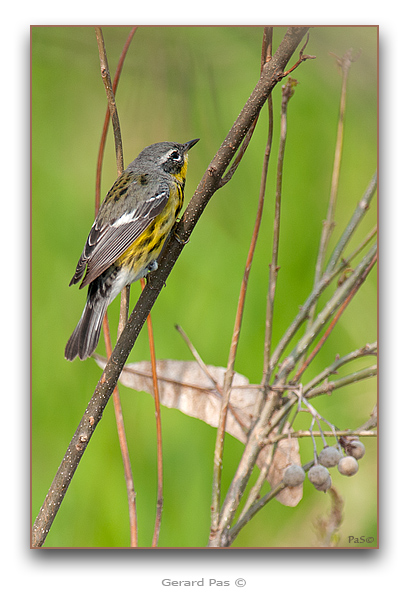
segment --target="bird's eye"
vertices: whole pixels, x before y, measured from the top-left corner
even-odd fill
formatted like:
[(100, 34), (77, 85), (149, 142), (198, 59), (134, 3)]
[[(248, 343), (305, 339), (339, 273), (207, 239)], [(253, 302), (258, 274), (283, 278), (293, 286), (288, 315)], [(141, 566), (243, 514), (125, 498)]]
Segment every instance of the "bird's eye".
[(175, 161), (179, 161), (181, 160), (181, 156), (179, 152), (176, 150), (175, 150), (171, 152), (169, 156), (169, 159)]

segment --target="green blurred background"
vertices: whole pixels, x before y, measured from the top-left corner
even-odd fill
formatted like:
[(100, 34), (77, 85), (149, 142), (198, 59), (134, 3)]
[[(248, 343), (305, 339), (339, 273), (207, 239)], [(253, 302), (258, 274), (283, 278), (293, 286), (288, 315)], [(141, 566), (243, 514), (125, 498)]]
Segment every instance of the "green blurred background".
[[(32, 34), (32, 511), (34, 520), (101, 373), (94, 360), (66, 362), (63, 348), (82, 312), (87, 292), (68, 286), (94, 217), (96, 159), (106, 106), (93, 27), (33, 27)], [(300, 82), (289, 105), (279, 260), (280, 269), (275, 310), (273, 345), (281, 337), (311, 289), (318, 244), (329, 195), (337, 125), (341, 77), (331, 53), (341, 56), (350, 48), (362, 51), (349, 76), (343, 159), (332, 248), (377, 167), (377, 27), (320, 27), (311, 29), (307, 52), (318, 57), (301, 65), (292, 75)], [(117, 94), (126, 166), (148, 144), (165, 140), (183, 142), (198, 137), (202, 140), (191, 150), (186, 191), (187, 201), (257, 82), (263, 27), (140, 27), (127, 55)], [(192, 359), (174, 324), (185, 330), (207, 364), (226, 366), (238, 295), (256, 211), (267, 130), (267, 115), (264, 107), (248, 151), (232, 181), (214, 195), (152, 311), (157, 358)], [(129, 541), (127, 498), (111, 400), (72, 481), (45, 545), (51, 547), (128, 547)], [(164, 509), (159, 544), (165, 547), (203, 547), (208, 543), (213, 456), (216, 430), (175, 410), (162, 409), (164, 456)], [(268, 267), (270, 263), (281, 84), (274, 91), (275, 128), (264, 216), (251, 274), (236, 369), (255, 383), (261, 380)], [(140, 546), (151, 546), (156, 504), (156, 431), (152, 397), (120, 387), (121, 397), (136, 491)], [(319, 544), (313, 522), (329, 511), (330, 498), (305, 483), (303, 500), (293, 509), (274, 501), (264, 508), (240, 534), (233, 547), (307, 547)], [(374, 438), (365, 440), (367, 453), (356, 476), (348, 479), (332, 471), (333, 482), (346, 502), (339, 546), (348, 546), (349, 535), (376, 537), (377, 511), (377, 448)], [(340, 355), (376, 340), (377, 285), (372, 272), (305, 376), (305, 383)], [(318, 411), (340, 428), (355, 428), (367, 419), (376, 400), (376, 381), (369, 380), (313, 400)], [(103, 31), (112, 77), (130, 27), (104, 27)], [(225, 449), (223, 492), (227, 489), (244, 446), (228, 436)], [(114, 147), (110, 129), (103, 168), (102, 198), (116, 178)], [(150, 358), (147, 334), (144, 328), (130, 356), (131, 362)], [(377, 221), (374, 203), (348, 251), (358, 244)], [(301, 441), (302, 463), (312, 459), (311, 440)], [(119, 306), (115, 302), (110, 308), (111, 331), (117, 325)], [(273, 46), (275, 51), (286, 29), (274, 28)], [(132, 308), (140, 292), (138, 282), (131, 289)], [(374, 362), (367, 358), (344, 373)], [(305, 414), (299, 427), (308, 428), (311, 419)], [(102, 339), (97, 352), (104, 354)]]

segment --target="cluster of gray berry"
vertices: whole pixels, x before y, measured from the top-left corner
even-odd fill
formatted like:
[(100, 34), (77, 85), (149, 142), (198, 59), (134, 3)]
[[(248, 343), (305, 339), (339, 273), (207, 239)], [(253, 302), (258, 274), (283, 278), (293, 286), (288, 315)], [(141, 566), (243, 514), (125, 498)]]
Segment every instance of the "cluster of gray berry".
[[(320, 453), (311, 467), (308, 472), (308, 479), (318, 491), (327, 491), (331, 486), (331, 477), (328, 468), (337, 466), (339, 472), (344, 475), (351, 476), (357, 473), (359, 467), (357, 460), (362, 458), (365, 453), (365, 447), (356, 437), (352, 436), (340, 438), (340, 445), (345, 450), (345, 455), (343, 455), (340, 447), (326, 446)], [(302, 484), (305, 479), (306, 474), (303, 468), (294, 464), (286, 468), (283, 478), (284, 484), (289, 487), (294, 487)]]

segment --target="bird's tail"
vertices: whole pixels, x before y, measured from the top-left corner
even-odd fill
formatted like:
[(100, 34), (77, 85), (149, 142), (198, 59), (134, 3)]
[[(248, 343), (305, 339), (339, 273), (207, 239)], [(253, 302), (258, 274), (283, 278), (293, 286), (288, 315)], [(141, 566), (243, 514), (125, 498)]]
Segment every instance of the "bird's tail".
[(93, 354), (96, 348), (98, 343), (102, 325), (103, 318), (106, 312), (109, 301), (106, 299), (90, 299), (89, 296), (81, 317), (65, 348), (65, 358), (70, 361), (74, 360), (77, 355), (82, 361)]

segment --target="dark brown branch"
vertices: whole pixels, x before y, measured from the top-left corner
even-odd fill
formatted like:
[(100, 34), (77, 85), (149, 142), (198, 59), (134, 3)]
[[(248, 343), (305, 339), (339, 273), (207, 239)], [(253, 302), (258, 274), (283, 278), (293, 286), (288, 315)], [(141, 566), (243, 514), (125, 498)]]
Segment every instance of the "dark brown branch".
[(108, 402), (129, 354), (148, 316), (175, 263), (207, 204), (219, 186), (220, 180), (237, 150), (272, 90), (283, 77), (284, 69), (309, 27), (289, 27), (273, 58), (264, 66), (262, 74), (251, 95), (206, 171), (184, 214), (161, 257), (158, 270), (150, 275), (149, 282), (140, 297), (115, 347), (86, 410), (70, 443), (34, 524), (32, 534), (32, 547), (39, 547), (43, 544), (77, 467)]

